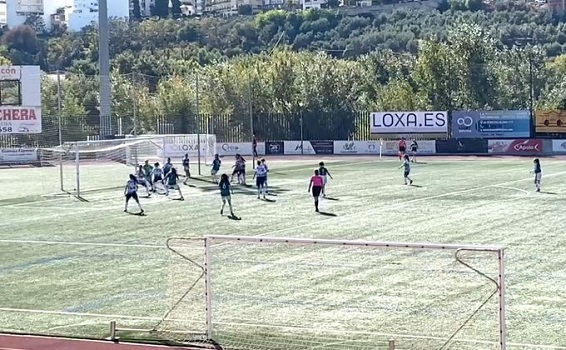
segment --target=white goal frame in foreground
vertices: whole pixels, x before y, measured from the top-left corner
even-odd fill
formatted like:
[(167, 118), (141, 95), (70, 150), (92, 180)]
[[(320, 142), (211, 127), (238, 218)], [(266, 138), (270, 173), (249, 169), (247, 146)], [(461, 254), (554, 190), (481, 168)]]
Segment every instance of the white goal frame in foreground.
[[(198, 277), (193, 285), (185, 285), (183, 295), (165, 315), (152, 331), (160, 333), (166, 333), (170, 330), (163, 326), (167, 321), (174, 319), (173, 312), (175, 308), (189, 292), (195, 288), (202, 288), (206, 289), (198, 295), (204, 296), (204, 316), (203, 329), (199, 331), (191, 330), (186, 332), (202, 337), (201, 339), (214, 343), (215, 341), (213, 313), (213, 283), (214, 270), (223, 266), (212, 266), (213, 261), (214, 249), (223, 245), (240, 243), (256, 245), (296, 245), (311, 246), (318, 245), (327, 248), (339, 246), (353, 248), (398, 249), (414, 249), (453, 251), (455, 259), (462, 265), (471, 271), (483, 275), (480, 271), (459, 258), (458, 254), (463, 252), (490, 253), (497, 257), (497, 279), (493, 270), (493, 278), (488, 278), (497, 285), (497, 289), (493, 293), (491, 298), (497, 296), (497, 313), (498, 341), (492, 343), (500, 350), (506, 350), (506, 340), (505, 265), (504, 256), (505, 248), (501, 246), (481, 245), (446, 244), (410, 243), (351, 240), (312, 239), (240, 236), (218, 235), (207, 235), (203, 237), (183, 238), (170, 238), (167, 245), (170, 250), (179, 257), (184, 258), (192, 267), (198, 267)], [(188, 242), (200, 246), (204, 252), (204, 261), (195, 260), (185, 255), (170, 244), (172, 240)], [(446, 341), (444, 346), (454, 339), (460, 329), (459, 327)], [(198, 280), (204, 280), (204, 284), (196, 287)], [(474, 316), (473, 314), (465, 323), (471, 320)], [(127, 329), (119, 329), (123, 331)]]

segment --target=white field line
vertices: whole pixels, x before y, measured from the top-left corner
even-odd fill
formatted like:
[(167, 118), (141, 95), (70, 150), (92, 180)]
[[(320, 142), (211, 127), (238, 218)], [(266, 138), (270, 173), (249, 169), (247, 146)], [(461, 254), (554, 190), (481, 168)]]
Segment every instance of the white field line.
[[(17, 240), (1, 239), (0, 243), (23, 244), (65, 245), (84, 246), (96, 246), (138, 248), (164, 249), (168, 248), (164, 245), (138, 244), (106, 243), (80, 242), (53, 241), (33, 240)], [(510, 181), (496, 184), (465, 189), (432, 196), (418, 198), (393, 205), (387, 206), (387, 210), (392, 210), (399, 209), (413, 203), (465, 193), (494, 187), (498, 187), (506, 185), (525, 181), (532, 180), (532, 177), (528, 178)], [(253, 235), (258, 237), (276, 234), (307, 227), (314, 225), (319, 225), (322, 221), (333, 220), (333, 223), (355, 217), (361, 215), (366, 215), (377, 210), (384, 209), (380, 207), (370, 207), (370, 209), (340, 216), (339, 217), (313, 221), (300, 225), (255, 235)], [(79, 212), (84, 213), (105, 210), (115, 209), (117, 206), (111, 208), (107, 207), (101, 208), (97, 208)], [(566, 174), (566, 171), (546, 175), (545, 177), (551, 177)], [(77, 211), (69, 211), (68, 215), (76, 215)], [(225, 242), (214, 246), (228, 244)], [(207, 192), (200, 195), (209, 195)], [(57, 215), (61, 217), (66, 215)]]
[[(433, 340), (445, 341), (449, 338), (442, 337), (424, 336), (403, 334), (372, 332), (356, 331), (343, 331), (330, 329), (289, 326), (231, 322), (213, 322), (218, 325), (233, 326), (251, 328), (259, 328), (282, 329), (320, 333), (321, 331), (334, 334), (367, 335), (391, 338)], [(52, 315), (78, 317), (86, 317), (122, 320), (143, 321), (159, 321), (163, 318), (157, 317), (148, 317), (124, 315), (110, 314), (81, 313), (27, 309), (9, 308), (0, 307), (0, 312), (24, 313), (46, 315)], [(521, 347), (528, 347), (542, 349), (566, 350), (566, 347), (557, 346), (519, 343), (507, 343), (508, 346)], [(484, 344), (499, 344), (495, 341), (470, 339), (454, 339), (452, 342)], [(191, 322), (205, 324), (204, 320), (174, 319), (170, 321), (181, 322)]]

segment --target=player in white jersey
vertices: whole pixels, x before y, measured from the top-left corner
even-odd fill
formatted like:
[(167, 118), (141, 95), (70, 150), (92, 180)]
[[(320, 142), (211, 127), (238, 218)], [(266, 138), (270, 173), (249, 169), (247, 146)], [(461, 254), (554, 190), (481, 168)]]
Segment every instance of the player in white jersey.
[(156, 190), (156, 184), (158, 183), (162, 183), (160, 184), (164, 185), (164, 173), (162, 168), (161, 168), (159, 163), (155, 163), (152, 172), (152, 183), (154, 193)]
[(138, 186), (136, 178), (134, 175), (130, 174), (124, 192), (125, 198), (126, 196), (125, 208), (124, 212), (128, 212), (128, 206), (129, 200), (133, 198), (136, 202), (141, 212), (140, 213), (142, 216), (144, 213), (144, 211), (139, 201), (139, 199), (137, 194)]
[[(408, 185), (412, 185), (413, 181), (409, 176), (410, 174), (410, 162), (409, 155), (407, 155), (405, 154), (403, 158), (404, 160), (403, 164), (398, 168), (404, 168), (404, 177), (405, 185), (410, 184)], [(409, 181), (409, 183), (406, 182)]]
[[(266, 175), (264, 186), (265, 188), (265, 193), (269, 194), (268, 187), (267, 174)], [(266, 163), (265, 159), (261, 159), (261, 165), (265, 167), (267, 173), (269, 172), (269, 169)]]
[(257, 189), (258, 193), (257, 198), (260, 199), (260, 195), (263, 195), (263, 198), (266, 199), (266, 192), (265, 183), (267, 179), (267, 169), (266, 167), (262, 165), (261, 161), (257, 161), (257, 165), (254, 173), (254, 177), (256, 180)]
[(140, 165), (137, 170), (135, 176), (136, 176), (136, 180), (138, 184), (144, 186), (147, 192), (147, 196), (149, 197), (151, 196), (150, 187), (148, 182), (144, 173), (143, 166)]

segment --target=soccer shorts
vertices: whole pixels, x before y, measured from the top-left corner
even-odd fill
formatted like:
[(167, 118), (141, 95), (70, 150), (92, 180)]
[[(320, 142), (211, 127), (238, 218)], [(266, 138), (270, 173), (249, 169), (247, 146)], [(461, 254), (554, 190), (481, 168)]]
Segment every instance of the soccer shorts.
[(404, 177), (408, 177), (410, 173), (410, 171), (405, 171), (404, 173)]
[(211, 175), (216, 175), (218, 172), (218, 170), (212, 169), (211, 171)]
[(535, 175), (534, 182), (537, 183), (541, 181), (542, 173), (535, 173)]
[(138, 201), (138, 197), (137, 192), (128, 192), (126, 195), (126, 200), (129, 201), (131, 199), (135, 199), (133, 200)]
[(155, 176), (153, 179), (153, 181), (154, 183), (159, 181), (163, 181), (163, 178), (160, 176)]
[(323, 185), (326, 185), (328, 182), (328, 177), (329, 176), (326, 175), (322, 176), (323, 180)]
[(229, 195), (225, 196), (221, 196), (221, 198), (223, 202), (227, 201), (231, 201), (231, 196)]
[(168, 185), (168, 188), (171, 189), (175, 190), (179, 190), (179, 185), (175, 184), (176, 185)]
[(257, 177), (256, 180), (256, 185), (257, 187), (261, 187), (264, 186), (266, 179), (265, 177)]
[(417, 148), (411, 148), (411, 152), (416, 153), (417, 152)]
[(406, 149), (406, 147), (400, 146), (399, 149), (399, 153), (405, 153)]
[(321, 191), (322, 191), (322, 187), (315, 186), (313, 187), (312, 188), (312, 193), (313, 197), (317, 198), (320, 197)]

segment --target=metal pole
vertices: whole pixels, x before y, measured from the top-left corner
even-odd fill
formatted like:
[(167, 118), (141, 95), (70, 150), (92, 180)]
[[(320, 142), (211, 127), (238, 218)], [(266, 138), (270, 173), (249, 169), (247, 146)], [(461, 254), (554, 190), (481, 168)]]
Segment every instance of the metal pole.
[[(61, 87), (60, 72), (61, 71), (57, 70), (57, 92), (58, 114), (58, 136), (59, 146), (63, 146), (62, 137), (62, 108)], [(61, 191), (64, 191), (63, 170), (63, 154), (61, 151), (60, 156), (59, 166), (60, 178), (60, 185)]]
[(111, 95), (110, 72), (109, 41), (109, 32), (108, 15), (107, 0), (99, 0), (98, 25), (99, 23), (99, 63), (100, 85), (99, 91), (100, 97), (100, 126), (101, 136), (105, 138), (113, 134), (111, 116)]
[(201, 170), (201, 155), (200, 134), (200, 127), (199, 118), (200, 112), (199, 81), (199, 75), (197, 71), (196, 78), (196, 102), (195, 106), (196, 112), (195, 120), (197, 125), (197, 144), (198, 166), (198, 171), (199, 175), (202, 175)]
[(301, 110), (300, 115), (300, 131), (301, 149), (301, 155), (304, 155), (304, 138), (303, 121), (303, 114)]
[(137, 136), (137, 108), (138, 110), (137, 101), (137, 96), (136, 92), (137, 84), (137, 75), (134, 71), (133, 76), (133, 82), (132, 86), (133, 90), (132, 92), (133, 112), (133, 133), (134, 137)]
[[(255, 135), (254, 128), (253, 110), (252, 95), (251, 75), (248, 71), (248, 109), (250, 121), (250, 139), (252, 143), (252, 147), (253, 149), (254, 135)], [(255, 169), (255, 155), (252, 149), (252, 168)]]

